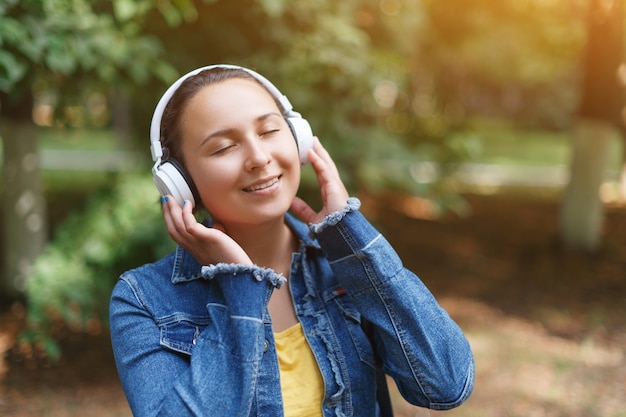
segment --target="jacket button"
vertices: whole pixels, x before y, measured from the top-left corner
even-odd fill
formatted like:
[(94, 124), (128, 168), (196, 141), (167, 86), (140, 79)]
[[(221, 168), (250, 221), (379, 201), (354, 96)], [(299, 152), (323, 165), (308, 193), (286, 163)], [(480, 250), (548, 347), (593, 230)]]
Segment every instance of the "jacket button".
[(263, 351), (264, 353), (268, 351), (269, 347), (269, 344), (267, 340), (264, 340), (263, 349)]

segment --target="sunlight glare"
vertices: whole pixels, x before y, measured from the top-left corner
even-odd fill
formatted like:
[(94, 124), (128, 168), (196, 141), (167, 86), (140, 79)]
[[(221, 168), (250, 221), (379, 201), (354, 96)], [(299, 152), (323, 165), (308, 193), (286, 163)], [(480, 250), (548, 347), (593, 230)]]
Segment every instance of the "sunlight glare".
[(388, 16), (395, 16), (399, 14), (402, 7), (400, 0), (381, 0), (379, 6), (382, 13)]

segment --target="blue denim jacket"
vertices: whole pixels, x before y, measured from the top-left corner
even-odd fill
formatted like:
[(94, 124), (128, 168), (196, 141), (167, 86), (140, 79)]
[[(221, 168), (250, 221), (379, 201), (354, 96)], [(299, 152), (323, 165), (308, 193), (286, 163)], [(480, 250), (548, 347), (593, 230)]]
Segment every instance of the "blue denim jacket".
[[(393, 248), (359, 212), (359, 200), (352, 198), (344, 211), (332, 214), (322, 223), (309, 227), (287, 214), (286, 221), (300, 239), (299, 252), (293, 254), (290, 276), (290, 286), (297, 316), (317, 361), (325, 384), (323, 416), (376, 416), (375, 383), (375, 365), (372, 347), (360, 324), (362, 316), (373, 324), (375, 341), (385, 372), (393, 378), (404, 398), (415, 405), (441, 410), (456, 407), (470, 396), (474, 380), (473, 354), (461, 330), (440, 306), (418, 277), (404, 268)], [(114, 288), (110, 308), (111, 335), (118, 373), (134, 416), (283, 416), (278, 362), (267, 304), (274, 288), (283, 284), (284, 278), (272, 270), (259, 267), (227, 264), (200, 266), (184, 249), (179, 249), (159, 261), (124, 273)]]

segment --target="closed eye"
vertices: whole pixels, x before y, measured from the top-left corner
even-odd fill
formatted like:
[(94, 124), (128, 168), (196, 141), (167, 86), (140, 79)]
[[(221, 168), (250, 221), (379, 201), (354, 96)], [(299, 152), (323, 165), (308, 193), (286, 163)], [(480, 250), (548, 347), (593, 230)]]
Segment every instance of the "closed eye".
[(276, 128), (277, 129), (270, 129), (263, 132), (258, 136), (264, 137), (265, 136), (270, 136), (276, 133), (280, 132), (280, 129)]
[(236, 146), (235, 144), (231, 144), (229, 145), (223, 146), (215, 150), (212, 154), (213, 155), (218, 155), (224, 153), (235, 146)]

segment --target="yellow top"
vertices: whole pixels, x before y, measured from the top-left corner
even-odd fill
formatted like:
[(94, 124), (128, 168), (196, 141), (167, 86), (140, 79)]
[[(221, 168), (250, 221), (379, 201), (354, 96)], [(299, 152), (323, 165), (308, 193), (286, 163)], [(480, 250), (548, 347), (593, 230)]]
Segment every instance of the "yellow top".
[(297, 324), (279, 333), (274, 334), (280, 369), (280, 374), (285, 417), (322, 417), (322, 403), (324, 391), (324, 383), (315, 358), (312, 351), (305, 338), (301, 324)]

